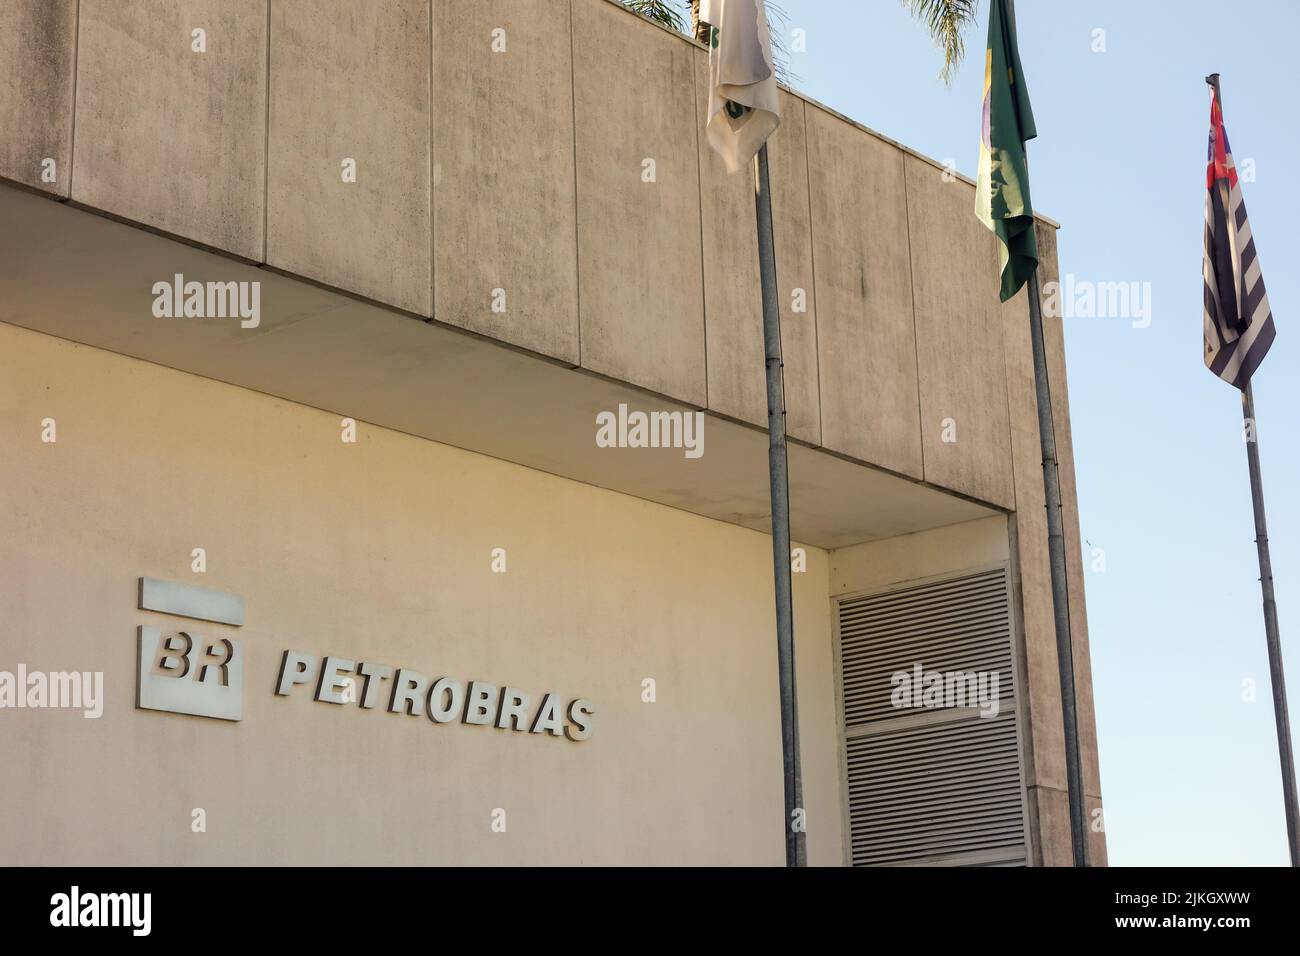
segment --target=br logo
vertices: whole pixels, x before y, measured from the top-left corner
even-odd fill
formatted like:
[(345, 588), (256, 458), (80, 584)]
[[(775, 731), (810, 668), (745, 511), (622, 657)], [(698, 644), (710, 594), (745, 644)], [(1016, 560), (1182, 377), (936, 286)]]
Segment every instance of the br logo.
[[(138, 675), (136, 707), (140, 708), (238, 721), (242, 718), (243, 684), (243, 654), (241, 642), (231, 637), (198, 635), (193, 627), (164, 633), (161, 628), (142, 624), (138, 629)], [(140, 582), (140, 608), (236, 626), (243, 624), (243, 603), (237, 597), (206, 589), (143, 578)]]

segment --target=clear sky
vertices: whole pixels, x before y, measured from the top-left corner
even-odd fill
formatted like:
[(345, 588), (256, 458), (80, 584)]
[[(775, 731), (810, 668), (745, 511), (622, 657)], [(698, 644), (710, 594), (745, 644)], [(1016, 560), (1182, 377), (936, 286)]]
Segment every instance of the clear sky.
[[(1291, 709), (1300, 723), (1300, 457), (1294, 440), (1300, 421), (1300, 285), (1295, 220), (1300, 211), (1300, 187), (1291, 164), (1300, 153), (1294, 39), (1300, 32), (1300, 5), (1290, 0), (1094, 0), (1087, 4), (1021, 0), (1016, 4), (1022, 58), (1040, 134), (1029, 150), (1036, 208), (1060, 222), (1060, 267), (1081, 281), (1150, 283), (1150, 327), (1135, 328), (1133, 318), (1065, 318), (1068, 372), (1083, 537), (1104, 550), (1105, 571), (1088, 571), (1086, 584), (1108, 845), (1111, 864), (1285, 864), (1287, 859), (1278, 762), (1238, 392), (1206, 371), (1201, 359), (1203, 206), (1208, 116), (1206, 73), (1221, 72), (1226, 125), (1239, 169), (1253, 158), (1256, 178), (1242, 187), (1279, 336), (1254, 381), (1263, 471)], [(806, 30), (807, 52), (791, 52), (793, 86), (866, 125), (974, 177), (989, 0), (981, 0), (979, 25), (968, 33), (967, 58), (949, 90), (936, 80), (940, 54), (897, 0), (781, 0), (792, 28)], [(1243, 700), (1243, 681), (1255, 681), (1255, 702)]]

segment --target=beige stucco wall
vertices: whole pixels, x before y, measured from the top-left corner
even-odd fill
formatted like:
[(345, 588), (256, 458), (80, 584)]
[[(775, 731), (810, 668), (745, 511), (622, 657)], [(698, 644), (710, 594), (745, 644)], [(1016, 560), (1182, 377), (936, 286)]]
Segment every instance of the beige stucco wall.
[[(362, 423), (356, 444), (344, 444), (338, 417), (270, 397), (0, 323), (0, 578), (0, 669), (103, 671), (105, 712), (98, 720), (61, 710), (0, 710), (0, 806), (0, 862), (7, 864), (208, 863), (781, 863), (782, 789), (768, 538), (761, 534)], [(582, 743), (317, 702), (301, 687), (286, 699), (273, 694), (280, 654), (289, 647), (594, 700), (595, 734)], [(246, 626), (193, 625), (197, 634), (239, 637), (246, 653), (244, 719), (237, 723), (134, 709), (137, 625), (179, 626), (180, 619), (135, 609), (139, 575), (196, 583), (245, 597)], [(842, 847), (826, 553), (809, 548), (807, 572), (795, 575), (802, 746), (811, 863), (839, 864)], [(490, 551), (507, 548), (508, 573), (491, 573)], [(206, 548), (207, 574), (191, 573), (191, 551)], [(192, 809), (206, 810), (207, 833), (191, 833)], [(657, 703), (640, 700), (645, 677), (657, 681)], [(56, 420), (56, 443), (40, 441), (44, 418)], [(495, 808), (506, 809), (507, 832), (490, 830)]]
[(834, 597), (885, 590), (903, 583), (939, 576), (1006, 564), (1009, 556), (1006, 517), (999, 516), (954, 525), (932, 531), (899, 536), (872, 543), (833, 550), (830, 554), (830, 593)]

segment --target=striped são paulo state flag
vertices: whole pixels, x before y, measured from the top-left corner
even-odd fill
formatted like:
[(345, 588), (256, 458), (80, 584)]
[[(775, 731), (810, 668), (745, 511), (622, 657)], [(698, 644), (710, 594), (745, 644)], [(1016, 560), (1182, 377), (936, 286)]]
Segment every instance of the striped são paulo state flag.
[(1211, 109), (1205, 221), (1204, 276), (1204, 358), (1207, 368), (1223, 379), (1243, 391), (1275, 339), (1275, 328), (1246, 211), (1241, 188), (1223, 122), (1216, 75), (1207, 79), (1211, 89)]

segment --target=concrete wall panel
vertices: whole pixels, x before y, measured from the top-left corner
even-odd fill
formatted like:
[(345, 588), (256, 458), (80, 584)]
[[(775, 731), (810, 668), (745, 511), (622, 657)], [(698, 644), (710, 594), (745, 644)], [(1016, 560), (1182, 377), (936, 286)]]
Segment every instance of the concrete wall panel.
[[(0, 154), (0, 176), (64, 197), (68, 196), (71, 164), (77, 0), (12, 0), (4, 8), (5, 25), (0, 32)], [(54, 160), (53, 169), (45, 165), (46, 160)]]
[(926, 481), (1007, 508), (1014, 508), (1014, 497), (1001, 314), (997, 288), (996, 237), (973, 215), (974, 190), (962, 180), (946, 181), (938, 167), (909, 154), (905, 162), (919, 382), (924, 471)]
[[(266, 145), (266, 0), (146, 0), (128, 5), (106, 0), (81, 0), (77, 59), (76, 120), (72, 198), (81, 203), (254, 260), (262, 259)], [(206, 52), (195, 52), (194, 30), (203, 30)]]
[[(270, 59), (271, 63), (267, 259), (271, 265), (426, 316), (432, 313), (430, 178), (430, 8), (427, 0), (377, 0), (343, 5), (325, 0), (275, 0), (271, 7)], [(356, 182), (343, 181), (343, 160), (356, 160)]]
[[(709, 405), (716, 412), (767, 427), (766, 385), (753, 175), (751, 170), (729, 174), (703, 134), (700, 139), (701, 198)], [(782, 92), (782, 125), (769, 141), (770, 169), (788, 429), (791, 436), (816, 445), (821, 439), (815, 307), (803, 100)], [(697, 97), (701, 117), (707, 113), (708, 63), (705, 51), (697, 51)], [(792, 292), (800, 288), (806, 311), (794, 312)]]
[(810, 106), (806, 111), (816, 285), (823, 444), (829, 448), (919, 479), (922, 475), (917, 369), (902, 150), (867, 134), (822, 109)]
[[(810, 203), (805, 104), (801, 98), (782, 91), (782, 125), (769, 141), (769, 151), (779, 300), (781, 307), (782, 339), (788, 431), (791, 436), (819, 446), (822, 440), (815, 277)], [(806, 311), (795, 311), (794, 292), (800, 289)]]
[[(434, 318), (465, 328), (575, 364), (579, 362), (570, 2), (564, 0), (481, 0), (472, 4), (434, 3), (433, 103), (434, 143)], [(493, 291), (504, 291), (504, 311), (494, 311)]]
[[(573, 9), (574, 46), (600, 52), (574, 59), (578, 190), (577, 207), (582, 366), (702, 407), (706, 404), (705, 359), (695, 67), (696, 48), (607, 0), (574, 0)], [(654, 182), (644, 180), (652, 160)]]
[(702, 131), (708, 105), (708, 57), (703, 49), (695, 51), (695, 91), (699, 118), (700, 215), (703, 240), (704, 297), (708, 376), (708, 406), (716, 412), (766, 427), (767, 411), (761, 293), (753, 177), (752, 168), (730, 174)]

